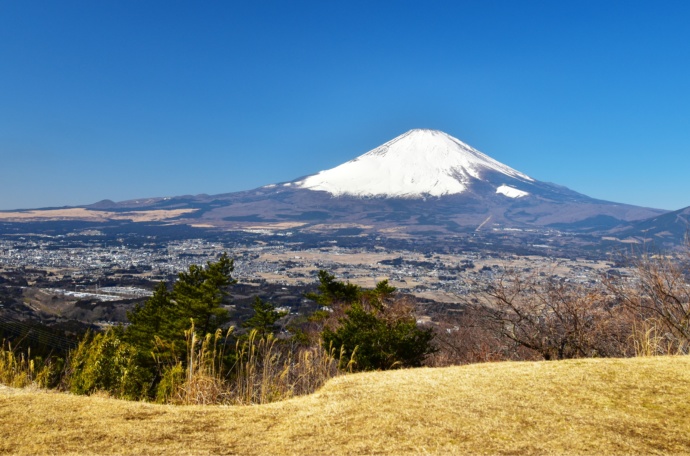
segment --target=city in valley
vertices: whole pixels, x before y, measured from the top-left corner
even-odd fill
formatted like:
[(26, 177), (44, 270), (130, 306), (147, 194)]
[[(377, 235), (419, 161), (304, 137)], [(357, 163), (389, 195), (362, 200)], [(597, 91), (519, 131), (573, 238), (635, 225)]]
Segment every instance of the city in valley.
[(5, 320), (38, 322), (59, 328), (84, 329), (94, 325), (102, 327), (127, 322), (127, 311), (150, 296), (155, 285), (162, 281), (170, 283), (191, 265), (204, 265), (226, 251), (234, 261), (231, 309), (236, 323), (249, 313), (251, 303), (256, 295), (293, 315), (308, 315), (318, 307), (304, 295), (316, 288), (318, 271), (325, 270), (342, 280), (365, 287), (371, 287), (385, 279), (401, 293), (416, 297), (419, 321), (433, 323), (442, 312), (457, 311), (472, 295), (509, 270), (553, 276), (569, 282), (596, 283), (605, 274), (627, 274), (621, 255), (573, 250), (579, 241), (574, 238), (561, 244), (573, 246), (571, 250), (548, 248), (565, 235), (551, 231), (542, 233), (502, 232), (473, 233), (439, 243), (362, 236), (306, 236), (296, 232), (260, 232), (253, 230), (196, 237), (166, 235), (163, 228), (151, 227), (150, 231), (123, 234), (95, 228), (29, 234), (5, 232), (0, 238), (0, 315)]

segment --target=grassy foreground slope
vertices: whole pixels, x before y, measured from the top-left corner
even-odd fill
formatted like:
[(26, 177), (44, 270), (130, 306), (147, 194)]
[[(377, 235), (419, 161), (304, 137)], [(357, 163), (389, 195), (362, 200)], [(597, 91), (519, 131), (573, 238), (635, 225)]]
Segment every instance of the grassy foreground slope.
[(659, 357), (653, 358), (575, 360), (556, 362), (491, 363), (438, 369), (418, 369), (358, 374), (333, 379), (316, 394), (269, 405), (243, 407), (197, 406), (166, 406), (0, 387), (0, 453), (105, 453), (168, 454), (191, 453), (237, 454), (450, 453), (625, 453), (629, 454), (690, 453), (690, 357)]

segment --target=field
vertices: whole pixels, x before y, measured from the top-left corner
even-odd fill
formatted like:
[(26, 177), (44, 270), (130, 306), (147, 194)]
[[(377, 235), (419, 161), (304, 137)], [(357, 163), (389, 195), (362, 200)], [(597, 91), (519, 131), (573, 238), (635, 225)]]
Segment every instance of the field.
[(134, 222), (146, 222), (166, 220), (180, 216), (195, 211), (194, 209), (156, 210), (139, 211), (119, 212), (95, 211), (83, 208), (66, 208), (64, 209), (34, 210), (14, 212), (5, 211), (0, 213), (0, 220), (17, 222), (22, 221), (26, 222), (31, 221), (64, 220), (104, 221), (111, 220), (130, 220)]
[[(448, 293), (436, 288), (440, 287), (438, 275), (452, 276), (460, 281), (468, 276), (455, 270), (463, 261), (471, 261), (473, 265), (469, 272), (476, 272), (485, 267), (496, 267), (520, 270), (537, 270), (570, 278), (584, 278), (588, 280), (600, 278), (601, 273), (611, 267), (610, 262), (579, 259), (556, 259), (534, 255), (528, 256), (511, 255), (508, 259), (474, 253), (466, 254), (434, 254), (433, 256), (409, 251), (393, 251), (386, 249), (376, 249), (368, 250), (332, 248), (328, 249), (294, 250), (284, 249), (263, 251), (255, 261), (260, 264), (271, 265), (270, 271), (254, 271), (253, 278), (259, 277), (273, 283), (294, 284), (311, 284), (316, 272), (320, 269), (325, 269), (339, 277), (346, 277), (349, 282), (365, 287), (374, 287), (380, 280), (388, 280), (392, 286), (410, 292), (416, 296), (441, 302), (454, 303), (458, 301), (457, 293)], [(401, 265), (384, 264), (385, 262), (404, 257), (405, 262)], [(426, 292), (413, 290), (419, 286), (432, 289)], [(280, 267), (289, 264), (288, 271), (279, 271)], [(416, 268), (414, 263), (423, 264), (423, 268)]]
[(60, 393), (0, 387), (0, 454), (82, 453), (159, 454), (461, 454), (473, 453), (510, 454), (573, 453), (580, 454), (651, 454), (690, 453), (690, 356), (622, 359), (594, 359), (551, 362), (490, 363), (446, 368), (405, 370), (348, 375), (331, 380), (316, 394), (262, 406), (235, 407), (167, 406), (120, 401), (102, 397), (81, 397)]

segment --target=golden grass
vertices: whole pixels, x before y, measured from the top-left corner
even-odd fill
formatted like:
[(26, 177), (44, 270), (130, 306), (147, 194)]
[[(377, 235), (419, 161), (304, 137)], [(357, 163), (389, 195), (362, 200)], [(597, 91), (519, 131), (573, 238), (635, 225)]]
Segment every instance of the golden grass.
[(83, 208), (68, 208), (64, 209), (33, 210), (14, 212), (0, 212), (0, 220), (15, 221), (46, 220), (46, 219), (59, 220), (92, 220), (96, 221), (115, 220), (130, 220), (135, 222), (150, 221), (159, 221), (177, 217), (181, 215), (196, 211), (195, 209), (152, 210), (121, 212), (95, 211)]
[[(246, 339), (237, 340), (235, 351), (238, 359), (228, 372), (224, 369), (223, 363), (226, 347), (223, 343), (232, 331), (232, 327), (224, 337), (220, 329), (213, 335), (208, 334), (202, 339), (197, 339), (193, 324), (191, 329), (185, 332), (187, 340), (187, 366), (185, 370), (180, 362), (168, 373), (174, 384), (170, 390), (165, 391), (165, 403), (192, 405), (244, 405), (265, 404), (312, 393), (322, 386), (331, 378), (351, 370), (352, 360), (341, 370), (334, 349), (328, 350), (320, 346), (295, 350), (282, 350), (273, 335), (260, 339), (256, 330), (250, 331)], [(341, 351), (341, 361), (345, 357)], [(174, 375), (176, 369), (179, 375)]]
[(0, 384), (10, 385), (18, 388), (38, 385), (45, 386), (50, 374), (50, 370), (48, 365), (30, 358), (30, 354), (16, 353), (9, 344), (3, 342), (0, 346)]
[(653, 357), (625, 359), (594, 359), (553, 362), (496, 363), (432, 369), (428, 368), (349, 375), (332, 379), (316, 394), (260, 406), (167, 406), (119, 401), (101, 397), (82, 397), (50, 392), (0, 388), (0, 453), (33, 454), (47, 453), (208, 454), (453, 454), (483, 453), (494, 454), (653, 454), (690, 453), (690, 357)]

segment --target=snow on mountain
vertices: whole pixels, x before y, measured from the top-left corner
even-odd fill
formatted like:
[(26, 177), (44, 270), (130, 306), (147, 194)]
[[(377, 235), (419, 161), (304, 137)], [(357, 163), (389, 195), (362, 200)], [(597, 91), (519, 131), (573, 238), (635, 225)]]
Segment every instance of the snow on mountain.
[(504, 184), (497, 188), (496, 193), (505, 195), (510, 198), (518, 198), (529, 195), (529, 193)]
[[(334, 168), (320, 172), (294, 184), (298, 187), (329, 192), (337, 197), (341, 195), (416, 198), (447, 195), (462, 193), (468, 189), (473, 180), (484, 180), (484, 175), (488, 172), (497, 172), (509, 178), (530, 182), (535, 182), (532, 178), (509, 167), (493, 159), (455, 138), (441, 131), (420, 129), (415, 129), (407, 132), (380, 146), (354, 159)], [(514, 199), (529, 194), (509, 186), (503, 185), (496, 191)]]

